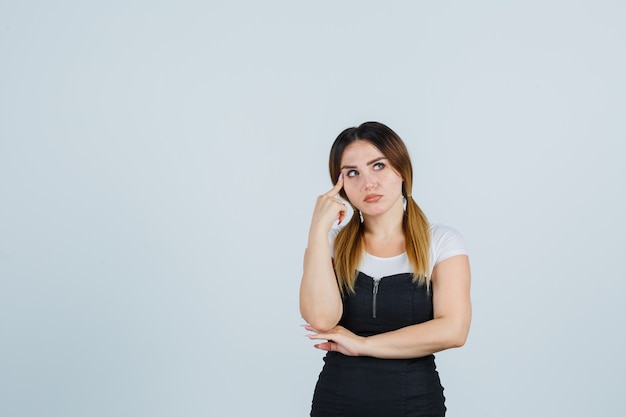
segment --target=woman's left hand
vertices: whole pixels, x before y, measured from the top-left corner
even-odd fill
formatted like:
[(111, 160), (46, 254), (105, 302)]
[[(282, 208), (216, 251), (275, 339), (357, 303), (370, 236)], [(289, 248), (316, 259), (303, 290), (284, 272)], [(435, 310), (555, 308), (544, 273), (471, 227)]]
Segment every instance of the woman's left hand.
[(326, 332), (322, 333), (317, 332), (314, 328), (307, 324), (303, 328), (316, 333), (308, 336), (312, 340), (325, 340), (325, 342), (314, 345), (315, 348), (327, 351), (336, 351), (348, 356), (358, 356), (361, 354), (363, 344), (366, 338), (355, 334), (341, 326), (338, 325)]

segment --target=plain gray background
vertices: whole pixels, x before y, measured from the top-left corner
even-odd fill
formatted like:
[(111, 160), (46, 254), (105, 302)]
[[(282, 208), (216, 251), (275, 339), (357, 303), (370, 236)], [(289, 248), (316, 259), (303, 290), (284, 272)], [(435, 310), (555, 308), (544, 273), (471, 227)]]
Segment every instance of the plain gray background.
[(317, 1), (122, 1), (4, 1), (0, 2), (0, 414), (4, 416), (308, 416), (311, 394), (323, 359), (299, 326), (298, 293), (302, 258), (315, 197), (332, 186), (326, 170), (330, 144), (341, 130), (370, 119), (386, 123), (405, 139), (413, 158), (416, 179), (413, 194), (432, 221), (453, 226), (464, 235), (472, 255), (474, 319), (466, 347), (436, 355), (451, 417), (625, 415), (624, 304), (625, 192), (624, 143), (626, 132), (626, 7), (621, 1)]

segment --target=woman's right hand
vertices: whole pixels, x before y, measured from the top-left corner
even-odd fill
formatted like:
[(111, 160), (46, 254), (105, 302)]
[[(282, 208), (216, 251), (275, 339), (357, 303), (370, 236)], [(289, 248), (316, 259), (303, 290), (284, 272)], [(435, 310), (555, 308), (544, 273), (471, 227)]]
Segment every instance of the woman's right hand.
[(311, 226), (311, 234), (315, 231), (327, 235), (331, 228), (334, 222), (338, 220), (340, 225), (346, 215), (347, 209), (346, 205), (336, 198), (343, 186), (343, 174), (340, 174), (337, 182), (333, 188), (325, 194), (320, 195), (317, 199), (313, 214)]

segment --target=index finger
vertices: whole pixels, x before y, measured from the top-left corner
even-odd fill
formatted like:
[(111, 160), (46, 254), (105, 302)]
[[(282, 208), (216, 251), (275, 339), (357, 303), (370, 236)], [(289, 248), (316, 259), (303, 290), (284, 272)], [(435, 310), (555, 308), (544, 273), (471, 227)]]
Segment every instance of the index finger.
[(343, 186), (343, 173), (340, 173), (340, 174), (337, 181), (335, 185), (330, 191), (325, 194), (330, 197), (334, 197), (338, 195)]

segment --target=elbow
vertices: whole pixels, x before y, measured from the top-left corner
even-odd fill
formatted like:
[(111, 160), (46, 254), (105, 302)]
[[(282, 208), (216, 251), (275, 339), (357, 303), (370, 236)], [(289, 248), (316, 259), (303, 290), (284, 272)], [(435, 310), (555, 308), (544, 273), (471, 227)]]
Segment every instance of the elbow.
[(329, 331), (336, 327), (338, 323), (338, 321), (326, 320), (312, 320), (307, 323), (312, 327), (319, 333), (324, 333)]
[(450, 319), (445, 319), (446, 323), (446, 330), (444, 338), (444, 343), (446, 346), (446, 348), (459, 348), (465, 345), (468, 337), (470, 325), (470, 319)]
[(438, 350), (444, 350), (458, 348), (464, 346), (466, 339), (466, 338), (458, 336), (452, 336), (451, 334), (451, 336), (442, 341), (441, 346)]
[(335, 308), (327, 308), (323, 309), (315, 308), (305, 308), (301, 304), (301, 310), (300, 308), (301, 315), (305, 322), (318, 332), (327, 332), (337, 326), (342, 316), (342, 312), (341, 303)]
[(450, 340), (450, 344), (452, 348), (459, 348), (465, 345), (468, 336), (469, 330), (469, 326), (460, 326), (451, 336)]
[(308, 318), (303, 316), (306, 322), (318, 332), (323, 333), (332, 330), (338, 324), (339, 320), (334, 318), (328, 317), (310, 317)]
[(467, 338), (467, 334), (462, 334), (456, 336), (450, 340), (450, 347), (453, 348), (459, 348), (465, 345)]
[(448, 332), (446, 332), (443, 341), (444, 346), (445, 344), (445, 349), (454, 348), (459, 348), (465, 345), (468, 336), (469, 330), (469, 326), (463, 323), (457, 323), (448, 327)]

